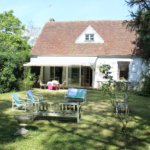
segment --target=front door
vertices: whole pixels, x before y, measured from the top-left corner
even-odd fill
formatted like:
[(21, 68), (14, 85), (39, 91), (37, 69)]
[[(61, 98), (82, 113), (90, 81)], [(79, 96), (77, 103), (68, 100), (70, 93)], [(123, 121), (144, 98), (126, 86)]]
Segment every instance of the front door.
[(82, 67), (81, 70), (81, 86), (91, 86), (92, 76), (92, 71), (90, 67)]

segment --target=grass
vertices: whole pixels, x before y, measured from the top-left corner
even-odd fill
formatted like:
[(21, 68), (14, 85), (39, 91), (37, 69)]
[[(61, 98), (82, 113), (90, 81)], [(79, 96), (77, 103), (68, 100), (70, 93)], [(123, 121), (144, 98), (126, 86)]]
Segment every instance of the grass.
[[(26, 114), (31, 114), (31, 111), (26, 112), (12, 111), (11, 108), (11, 96), (12, 92), (0, 95), (0, 149), (7, 150), (72, 150), (98, 150), (96, 149), (109, 150), (149, 150), (150, 146), (150, 98), (142, 97), (135, 95), (132, 93), (126, 93), (129, 97), (129, 103), (128, 103), (130, 111), (129, 117), (129, 121), (127, 125), (126, 132), (121, 132), (122, 124), (116, 115), (113, 107), (111, 103), (112, 98), (108, 96), (97, 90), (88, 90), (87, 95), (87, 101), (82, 107), (82, 116), (79, 124), (78, 123), (71, 121), (45, 120), (36, 120), (30, 125), (26, 127), (30, 132), (27, 137), (13, 136), (14, 133), (21, 128), (17, 125), (17, 121), (13, 119), (13, 115)], [(42, 89), (34, 89), (33, 91), (36, 93), (41, 93), (44, 97), (45, 101), (49, 101), (53, 102), (57, 101), (64, 102), (64, 94), (67, 90), (55, 91), (51, 91)], [(17, 92), (23, 97), (26, 97), (26, 91)]]

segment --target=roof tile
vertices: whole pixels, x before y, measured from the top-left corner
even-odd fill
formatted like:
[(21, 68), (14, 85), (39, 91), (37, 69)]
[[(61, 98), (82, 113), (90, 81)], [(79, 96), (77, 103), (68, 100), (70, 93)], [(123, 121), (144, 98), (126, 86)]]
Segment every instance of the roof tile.
[[(32, 55), (132, 55), (133, 50), (135, 46), (132, 41), (135, 41), (135, 37), (134, 33), (130, 33), (126, 28), (126, 27), (121, 25), (123, 21), (78, 21), (62, 22), (58, 22), (52, 21), (54, 22), (47, 22), (44, 27), (36, 43), (31, 52)], [(84, 31), (89, 25), (100, 35), (105, 42), (106, 43), (74, 43), (76, 40)]]

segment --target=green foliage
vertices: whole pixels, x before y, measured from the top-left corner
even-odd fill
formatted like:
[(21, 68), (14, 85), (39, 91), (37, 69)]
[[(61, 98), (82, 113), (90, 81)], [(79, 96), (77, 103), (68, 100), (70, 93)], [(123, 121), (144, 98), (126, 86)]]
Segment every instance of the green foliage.
[(99, 66), (99, 71), (104, 74), (104, 77), (102, 77), (106, 79), (110, 79), (109, 82), (110, 83), (102, 83), (102, 92), (103, 90), (104, 94), (108, 94), (107, 93), (111, 95), (112, 94), (112, 90), (114, 86), (112, 83), (113, 79), (113, 77), (108, 74), (112, 73), (108, 71), (111, 69), (111, 66), (107, 64), (102, 64), (104, 65)]
[(127, 1), (126, 1), (128, 6), (131, 7), (138, 6), (138, 8), (136, 12), (130, 12), (130, 16), (132, 17), (132, 20), (128, 21), (129, 20), (125, 20), (123, 23), (123, 25), (127, 25), (127, 28), (130, 29), (131, 33), (133, 31), (137, 33), (136, 46), (136, 53), (138, 54), (142, 54), (142, 58), (148, 61), (150, 58), (150, 1), (148, 0), (129, 0)]
[(27, 45), (27, 40), (24, 40), (22, 37), (22, 35), (25, 31), (25, 25), (21, 25), (21, 21), (13, 15), (13, 11), (11, 10), (7, 12), (5, 11), (4, 13), (0, 14), (0, 46), (1, 47), (0, 51), (3, 52), (10, 51), (8, 52), (14, 53), (18, 53), (18, 52), (27, 50), (31, 49), (31, 46)]
[(14, 11), (13, 10), (7, 11), (9, 12), (5, 11), (4, 13), (0, 14), (0, 30), (2, 30), (6, 33), (10, 33), (11, 32), (18, 35), (21, 35), (24, 30), (25, 32), (25, 25), (21, 25), (22, 23), (20, 20), (13, 15)]
[(143, 82), (143, 84), (140, 91), (135, 92), (136, 94), (140, 96), (149, 97), (150, 95), (150, 80), (149, 73), (149, 69), (147, 69), (144, 73), (142, 70), (141, 75), (141, 79)]
[(110, 94), (111, 95), (112, 94), (112, 90), (114, 86), (109, 83), (110, 84), (104, 83), (102, 83), (102, 90), (104, 93), (105, 94)]
[(144, 80), (143, 85), (141, 91), (146, 93), (149, 94), (150, 92), (150, 83), (149, 72), (149, 68), (147, 71), (143, 72), (142, 73), (141, 78), (145, 79)]
[(102, 64), (104, 65), (99, 66), (99, 70), (101, 73), (105, 73), (105, 72), (110, 70), (111, 66), (106, 64)]
[(3, 93), (8, 92), (14, 89), (18, 90), (19, 89), (18, 80), (22, 77), (23, 69), (23, 64), (30, 59), (30, 54), (31, 46), (27, 45), (27, 41), (22, 38), (22, 34), (25, 30), (25, 26), (21, 24), (21, 21), (13, 15), (13, 10), (0, 14), (0, 93)]
[(4, 53), (2, 54), (1, 52), (0, 57), (0, 87), (1, 85), (0, 89), (0, 93), (8, 92), (9, 91), (15, 88), (17, 89), (17, 79), (19, 76), (21, 72), (22, 68), (22, 64), (19, 56), (18, 58), (16, 55), (12, 55), (8, 53)]
[(112, 80), (113, 77), (108, 74), (112, 73), (108, 71), (111, 69), (111, 66), (107, 64), (104, 64), (99, 66), (99, 71), (104, 74), (105, 74), (103, 78)]
[(123, 87), (125, 83), (124, 81), (119, 81), (121, 82), (115, 82), (116, 88), (116, 90), (121, 91), (123, 90)]
[(20, 92), (22, 90), (27, 90), (32, 89), (33, 86), (36, 80), (36, 78), (35, 74), (31, 73), (31, 68), (29, 67), (25, 67), (23, 75), (23, 80), (19, 79), (19, 88)]
[(146, 93), (142, 91), (136, 91), (135, 94), (139, 95), (137, 96), (150, 97), (150, 94)]

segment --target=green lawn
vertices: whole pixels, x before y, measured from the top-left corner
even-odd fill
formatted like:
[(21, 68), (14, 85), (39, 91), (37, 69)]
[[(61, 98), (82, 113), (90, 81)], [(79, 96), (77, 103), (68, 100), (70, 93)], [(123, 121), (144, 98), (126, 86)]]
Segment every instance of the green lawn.
[[(102, 92), (97, 90), (87, 90), (87, 101), (82, 107), (80, 124), (72, 121), (42, 120), (36, 120), (29, 126), (26, 128), (30, 131), (27, 137), (13, 136), (14, 133), (20, 128), (17, 124), (16, 120), (12, 119), (14, 115), (23, 114), (31, 114), (31, 111), (26, 112), (12, 111), (11, 96), (13, 92), (0, 95), (0, 150), (65, 150), (96, 150), (100, 149), (107, 150), (105, 149), (112, 150), (150, 150), (150, 98), (146, 98), (135, 95), (131, 93), (127, 93), (129, 100), (129, 104), (128, 102), (130, 112), (129, 117), (129, 121), (127, 125), (126, 132), (121, 132), (122, 124), (115, 113), (115, 109), (113, 107), (111, 103), (112, 98), (108, 96), (104, 96)], [(64, 93), (68, 90), (52, 91), (41, 89), (34, 89), (33, 91), (40, 94), (44, 96), (45, 101), (56, 102), (64, 102)], [(21, 91), (23, 92), (18, 92), (22, 97), (26, 97), (26, 91)]]

